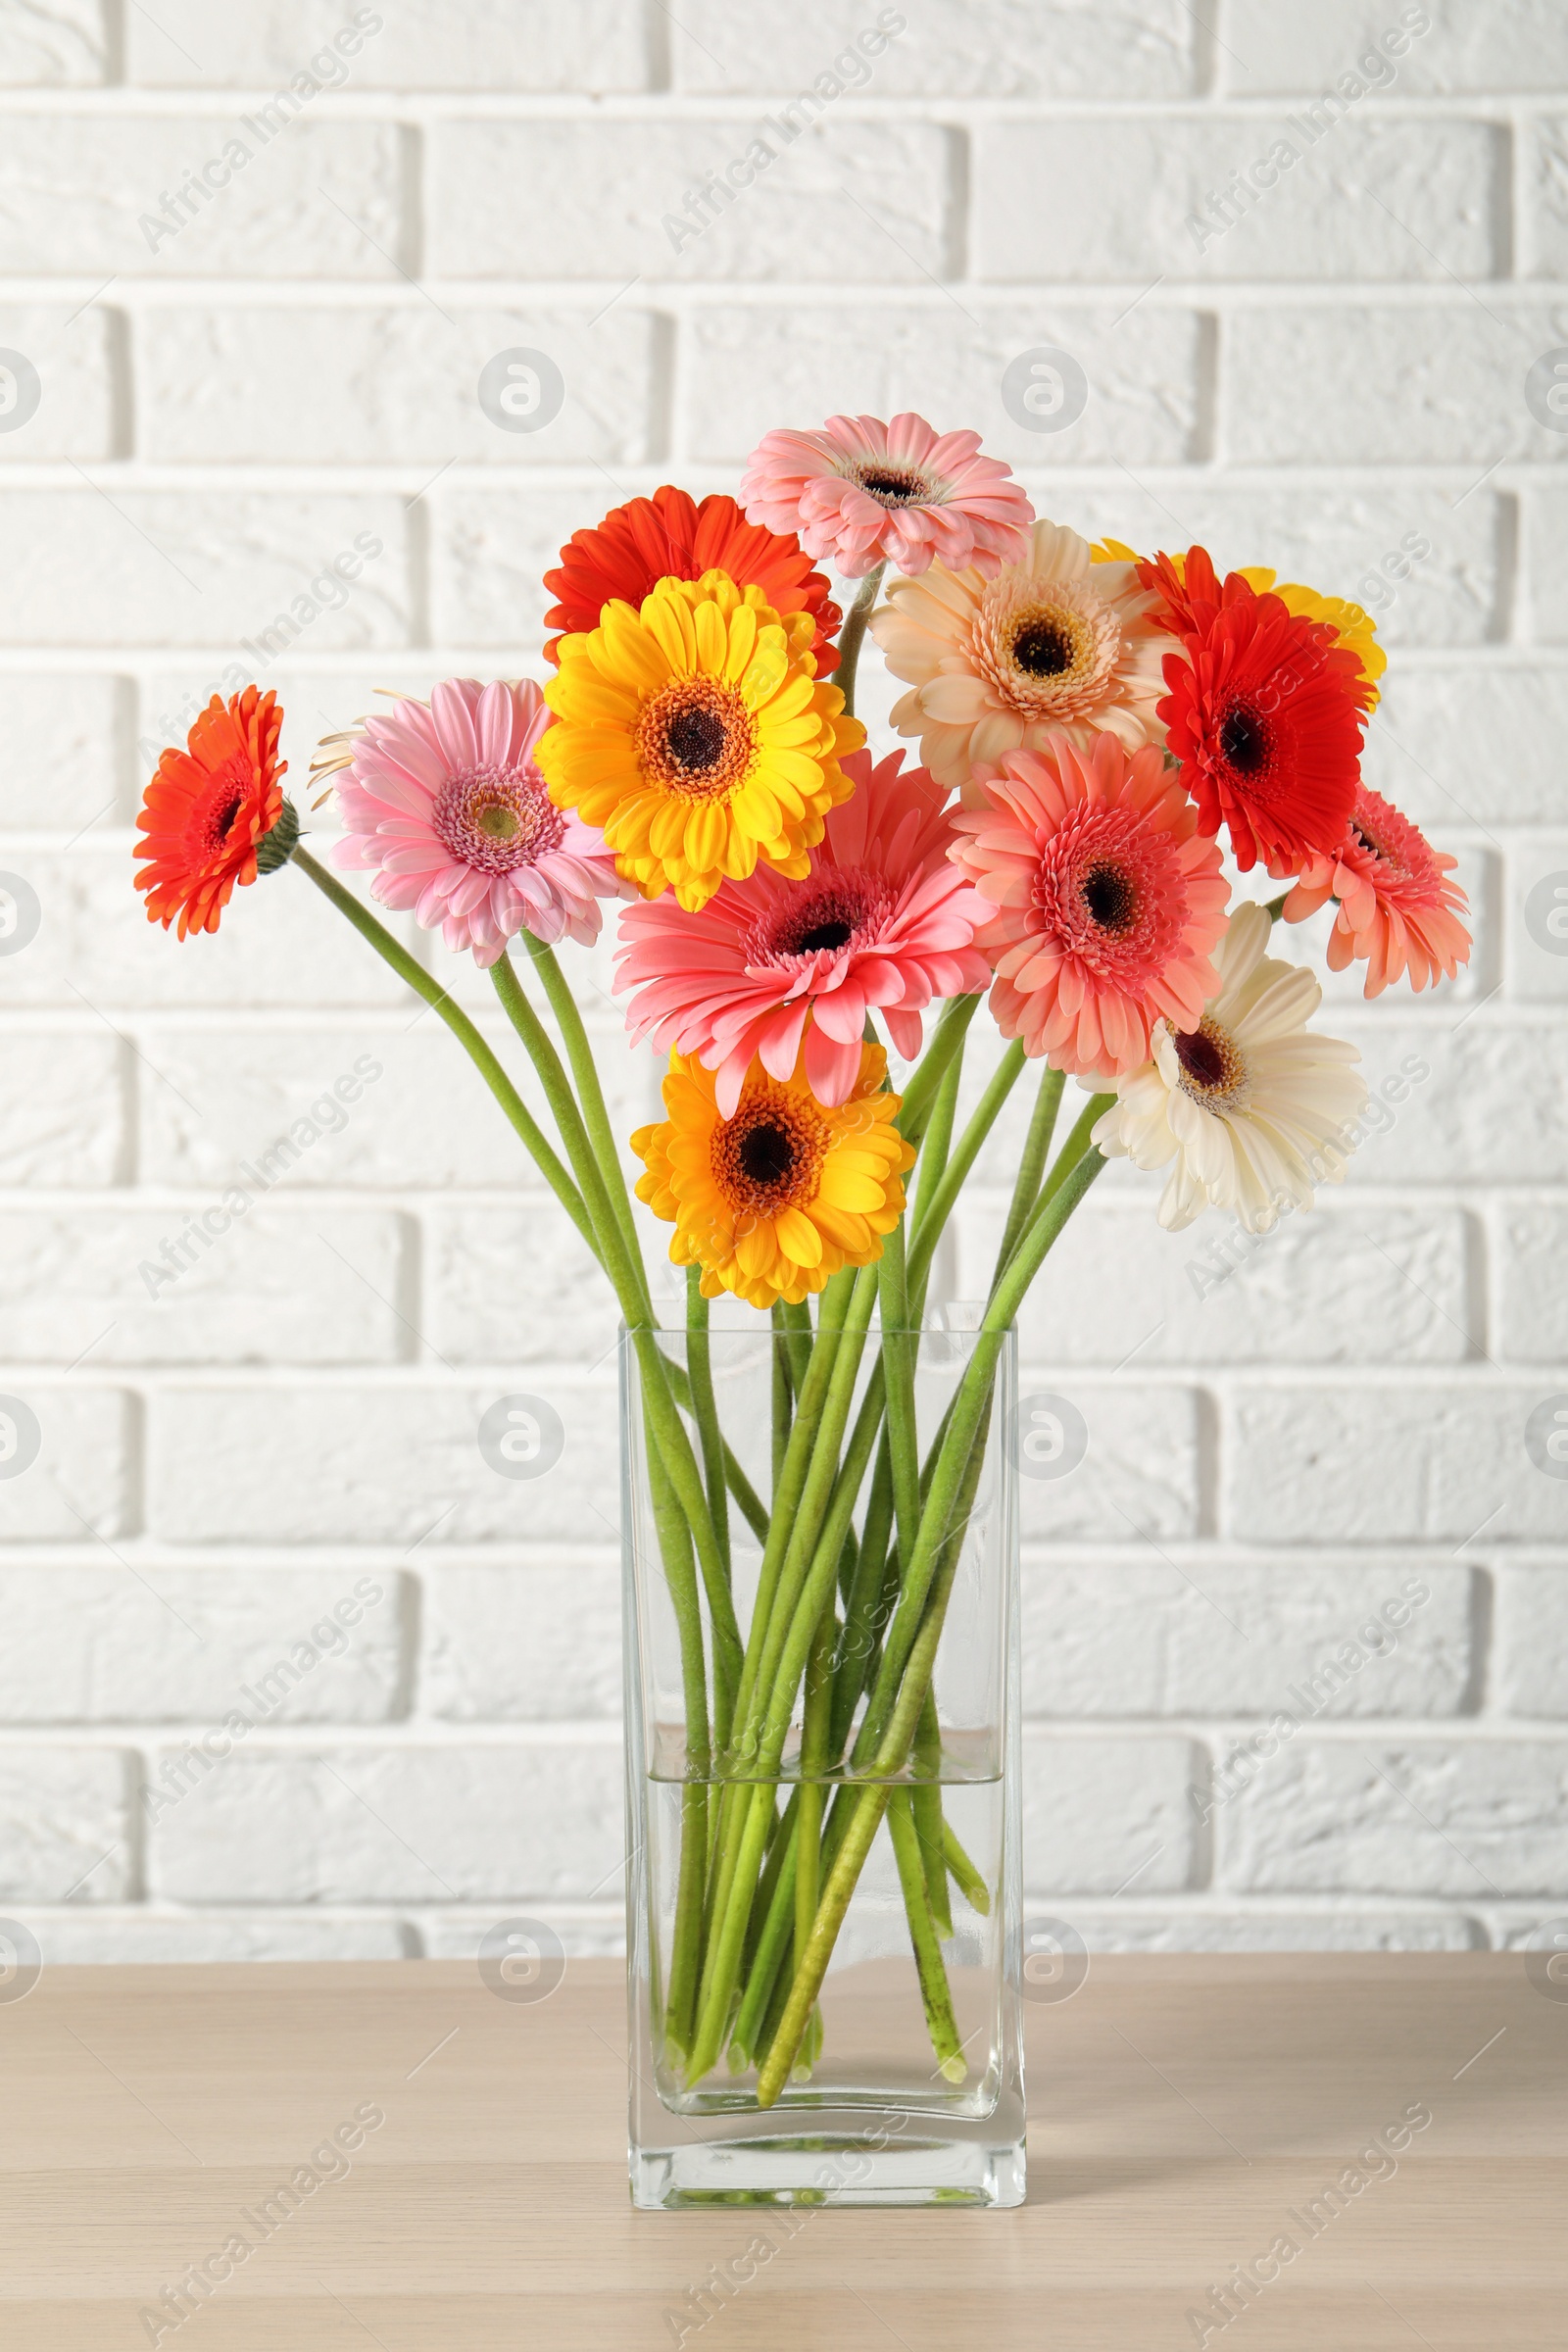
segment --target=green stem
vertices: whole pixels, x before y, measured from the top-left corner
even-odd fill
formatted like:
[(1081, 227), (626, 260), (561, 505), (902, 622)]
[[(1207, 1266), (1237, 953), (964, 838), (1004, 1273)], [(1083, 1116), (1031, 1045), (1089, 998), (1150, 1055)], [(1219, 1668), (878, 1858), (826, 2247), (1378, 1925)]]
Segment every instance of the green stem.
[(794, 1393), (782, 1312), (783, 1301), (777, 1301), (771, 1311), (773, 1338), (771, 1356), (771, 1472), (775, 1508), (791, 1430)]
[(936, 1097), (954, 1057), (960, 1052), (966, 1032), (983, 1000), (978, 994), (948, 1000), (931, 1040), (903, 1092), (896, 1125), (906, 1141), (919, 1146), (933, 1114)]
[[(911, 1935), (928, 2030), (941, 2074), (951, 2082), (962, 2082), (967, 2073), (937, 1932), (927, 1894), (927, 1881), (910, 1790), (902, 1788), (894, 1792), (888, 1811), (889, 1827)], [(805, 1938), (798, 1938), (798, 1947), (805, 1949)]]
[(950, 1823), (945, 1823), (943, 1833), (944, 1852), (948, 1869), (971, 1907), (982, 1916), (989, 1915), (991, 1904), (990, 1892), (983, 1878), (959, 1841)]
[(401, 944), (324, 866), (301, 847), (294, 850), (291, 862), (299, 867), (415, 993), (439, 1015), (466, 1051), (506, 1115), (595, 1257), (602, 1257), (593, 1224), (578, 1189), (523, 1102), (498, 1058), (473, 1022)]
[(687, 1298), (687, 1369), (706, 1480), (710, 1518), (727, 1574), (731, 1567), (728, 1504), (724, 1453), (713, 1388), (709, 1324), (709, 1301), (701, 1292), (701, 1269), (694, 1265), (688, 1269)]
[(646, 1293), (647, 1282), (642, 1259), (641, 1244), (631, 1209), (630, 1197), (593, 1054), (579, 1008), (551, 947), (525, 931), (527, 950), (540, 975), (566, 1051), (585, 1123), (627, 1254)]
[(1039, 1190), (1064, 1086), (1064, 1073), (1048, 1066), (1043, 1072), (997, 1260), (998, 1268), (1004, 1267), (1029, 1219)]
[(917, 1227), (939, 1186), (949, 1157), (963, 1066), (963, 1043), (962, 1039), (943, 1074), (921, 1147), (910, 1223)]
[(665, 2045), (670, 2063), (681, 2064), (690, 2046), (701, 1952), (708, 1834), (708, 1777), (710, 1761), (703, 1634), (690, 1532), (655, 1445), (647, 1446), (650, 1493), (679, 1638), (686, 1738), (680, 1852), (665, 2020)]
[(1025, 1059), (1022, 1043), (1015, 1040), (1007, 1049), (948, 1161), (928, 1208), (917, 1224), (908, 1252), (908, 1283), (911, 1294), (922, 1292), (935, 1249), (974, 1162), (1023, 1068)]
[(817, 1621), (807, 1661), (803, 1735), (801, 1748), (795, 1895), (796, 1939), (804, 1950), (815, 1914), (820, 1888), (820, 1839), (824, 1788), (820, 1776), (826, 1757), (832, 1691), (831, 1665), (837, 1630), (831, 1594)]
[(909, 1793), (914, 1824), (918, 1834), (932, 1919), (940, 1937), (950, 1937), (954, 1931), (947, 1885), (948, 1874), (944, 1850), (944, 1820), (941, 1783), (942, 1740), (934, 1688), (927, 1688), (912, 1751), (916, 1773), (927, 1777), (917, 1779)]
[(886, 567), (885, 561), (864, 576), (843, 624), (840, 636), (838, 661), (831, 681), (843, 692), (845, 712), (854, 716), (856, 680), (859, 656), (866, 628)]

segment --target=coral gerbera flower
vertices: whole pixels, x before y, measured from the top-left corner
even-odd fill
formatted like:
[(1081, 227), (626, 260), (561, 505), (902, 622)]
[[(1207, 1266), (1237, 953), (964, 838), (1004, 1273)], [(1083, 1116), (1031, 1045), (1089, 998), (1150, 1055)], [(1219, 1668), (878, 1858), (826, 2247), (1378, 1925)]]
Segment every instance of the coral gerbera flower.
[(820, 431), (772, 430), (765, 435), (748, 462), (741, 488), (749, 516), (778, 532), (797, 532), (812, 559), (830, 559), (844, 577), (861, 578), (888, 560), (904, 574), (921, 573), (938, 558), (955, 570), (971, 564), (988, 577), (1004, 563), (1024, 559), (1033, 509), (1005, 464), (979, 456), (980, 436), (968, 429), (940, 435), (921, 416), (904, 412), (886, 423), (870, 416), (830, 417)]
[(404, 696), (334, 740), (312, 773), (337, 775), (336, 794), (347, 831), (333, 856), (340, 868), (375, 869), (370, 895), (387, 907), (413, 910), (420, 926), (441, 929), (449, 949), (470, 949), (481, 968), (496, 963), (510, 939), (524, 928), (548, 944), (566, 936), (589, 945), (601, 929), (600, 898), (628, 896), (601, 836), (551, 801), (535, 754), (551, 715), (536, 684), (460, 679), (437, 684), (428, 704)]
[(920, 767), (902, 772), (902, 751), (876, 764), (861, 751), (843, 762), (854, 796), (830, 812), (806, 879), (792, 881), (762, 866), (746, 882), (725, 882), (699, 915), (682, 913), (663, 901), (629, 907), (621, 918), (616, 990), (636, 989), (627, 1016), (633, 1036), (698, 1058), (715, 1074), (719, 1115), (733, 1116), (754, 1056), (773, 1079), (788, 1080), (803, 1051), (806, 1079), (821, 1103), (833, 1107), (849, 1100), (859, 1076), (866, 1009), (881, 1009), (898, 1052), (907, 1060), (921, 1050), (923, 1009), (934, 1000), (983, 989), (991, 969), (971, 942), (985, 908), (948, 858), (954, 835), (942, 793)]
[(1361, 1058), (1353, 1045), (1309, 1033), (1304, 1025), (1321, 1001), (1321, 987), (1310, 970), (1264, 956), (1272, 924), (1266, 907), (1251, 903), (1236, 909), (1215, 957), (1222, 986), (1198, 1024), (1186, 1029), (1156, 1023), (1151, 1060), (1118, 1080), (1118, 1100), (1095, 1125), (1092, 1138), (1106, 1156), (1128, 1155), (1142, 1169), (1173, 1164), (1158, 1209), (1161, 1226), (1180, 1231), (1209, 1204), (1232, 1208), (1248, 1232), (1266, 1231), (1289, 1209), (1311, 1207), (1315, 1184), (1342, 1181), (1368, 1091), (1353, 1065)]
[(754, 1063), (732, 1117), (718, 1111), (713, 1074), (676, 1053), (662, 1090), (668, 1119), (634, 1133), (631, 1147), (648, 1165), (637, 1195), (676, 1229), (669, 1252), (674, 1264), (703, 1266), (702, 1292), (710, 1298), (725, 1289), (762, 1309), (782, 1298), (797, 1304), (845, 1266), (874, 1263), (906, 1205), (902, 1178), (915, 1156), (894, 1125), (902, 1098), (885, 1092), (886, 1055), (882, 1047), (864, 1044), (856, 1088), (843, 1106), (826, 1107), (812, 1095), (800, 1062), (783, 1082)]
[[(272, 691), (264, 695), (252, 684), (225, 704), (216, 694), (189, 729), (186, 751), (164, 750), (140, 808), (135, 855), (147, 860), (134, 875), (135, 887), (147, 894), (148, 918), (169, 928), (178, 918), (178, 937), (194, 931), (215, 932), (235, 887), (249, 884), (271, 862), (284, 862), (297, 837), (297, 826), (278, 781), (288, 765), (276, 757), (283, 713)], [(269, 859), (264, 845), (278, 826), (276, 858)]]
[(1330, 969), (1343, 970), (1356, 957), (1368, 962), (1364, 994), (1370, 998), (1406, 973), (1415, 992), (1454, 974), (1469, 958), (1472, 938), (1459, 916), (1468, 907), (1464, 890), (1447, 878), (1458, 860), (1433, 849), (1404, 815), (1364, 784), (1359, 787), (1347, 838), (1333, 855), (1316, 859), (1290, 894), (1283, 910), (1287, 921), (1302, 921), (1332, 897), (1340, 903), (1326, 952)]
[(983, 779), (989, 808), (955, 819), (961, 838), (951, 854), (997, 911), (975, 941), (996, 964), (991, 1005), (1003, 1034), (1068, 1072), (1122, 1072), (1148, 1059), (1152, 1023), (1164, 1015), (1181, 1027), (1195, 1027), (1218, 980), (1208, 956), (1225, 927), (1226, 886), (1217, 843), (1200, 835), (1190, 801), (1155, 747), (1144, 746), (1130, 757), (1114, 736), (1100, 733), (1086, 752), (1058, 735), (1045, 752), (1008, 753), (1000, 774)]
[(1358, 781), (1366, 685), (1356, 654), (1337, 646), (1334, 629), (1294, 614), (1271, 592), (1260, 596), (1236, 572), (1219, 589), (1205, 551), (1189, 549), (1182, 579), (1164, 555), (1139, 572), (1164, 595), (1185, 650), (1164, 659), (1167, 697), (1158, 706), (1168, 745), (1199, 807), (1200, 830), (1215, 834), (1226, 823), (1238, 865), (1245, 872), (1261, 858), (1274, 876), (1294, 875), (1344, 841)]
[(987, 581), (975, 567), (954, 573), (938, 563), (918, 581), (896, 579), (869, 625), (894, 674), (912, 685), (890, 713), (900, 732), (921, 737), (921, 757), (939, 783), (961, 787), (975, 762), (994, 762), (1015, 747), (1040, 748), (1057, 730), (1088, 746), (1097, 730), (1108, 730), (1130, 750), (1163, 737), (1155, 708), (1162, 690), (1162, 660), (1177, 644), (1163, 624), (1161, 596), (1142, 584), (1133, 563), (1093, 564), (1089, 546), (1076, 532), (1041, 519), (1022, 558)]
[(541, 739), (537, 756), (554, 800), (602, 829), (621, 874), (650, 899), (670, 887), (688, 911), (703, 907), (724, 879), (743, 880), (761, 862), (804, 878), (828, 809), (853, 790), (839, 760), (864, 743), (864, 728), (844, 714), (840, 690), (815, 678), (806, 615), (785, 624), (755, 585), (741, 589), (720, 569), (695, 582), (664, 578), (637, 611), (612, 598), (596, 629), (562, 640), (559, 671), (544, 691), (558, 721)]
[[(561, 552), (561, 566), (544, 574), (544, 585), (559, 601), (546, 612), (546, 625), (565, 633), (585, 633), (598, 625), (606, 603), (614, 597), (637, 608), (665, 576), (695, 581), (710, 569), (721, 569), (740, 586), (756, 585), (781, 620), (808, 613), (814, 629), (809, 644), (820, 675), (830, 671), (838, 657), (833, 641), (842, 619), (825, 575), (813, 569), (793, 531), (784, 536), (746, 520), (734, 499), (714, 494), (696, 504), (685, 491), (665, 484), (650, 499), (638, 498), (611, 511), (598, 525), (575, 532)], [(545, 645), (546, 658), (556, 662), (562, 638), (557, 635)]]

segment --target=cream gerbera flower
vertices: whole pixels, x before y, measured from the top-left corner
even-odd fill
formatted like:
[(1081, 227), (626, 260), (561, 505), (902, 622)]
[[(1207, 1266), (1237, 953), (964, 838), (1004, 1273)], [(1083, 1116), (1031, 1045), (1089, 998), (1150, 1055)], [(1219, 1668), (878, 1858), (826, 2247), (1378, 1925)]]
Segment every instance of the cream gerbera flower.
[(1029, 557), (987, 579), (975, 568), (952, 571), (937, 562), (920, 578), (896, 578), (870, 627), (894, 674), (911, 684), (890, 714), (902, 734), (921, 736), (921, 761), (948, 788), (966, 784), (975, 763), (995, 763), (1012, 749), (1041, 749), (1053, 733), (1062, 732), (1087, 749), (1096, 730), (1113, 733), (1129, 753), (1164, 738), (1154, 706), (1165, 690), (1161, 661), (1179, 645), (1156, 621), (1162, 599), (1141, 585), (1131, 563), (1093, 563), (1088, 543), (1070, 529), (1042, 519), (1034, 525)]
[(1178, 1033), (1166, 1019), (1154, 1025), (1152, 1059), (1117, 1082), (1118, 1100), (1094, 1126), (1093, 1139), (1106, 1156), (1125, 1155), (1147, 1170), (1174, 1163), (1159, 1204), (1159, 1221), (1168, 1230), (1182, 1230), (1207, 1205), (1232, 1208), (1248, 1232), (1267, 1231), (1288, 1209), (1311, 1207), (1316, 1184), (1342, 1181), (1367, 1095), (1353, 1045), (1308, 1032), (1304, 1025), (1321, 1001), (1320, 985), (1311, 971), (1264, 956), (1272, 925), (1266, 907), (1253, 903), (1236, 909), (1213, 957), (1221, 982), (1197, 1030)]

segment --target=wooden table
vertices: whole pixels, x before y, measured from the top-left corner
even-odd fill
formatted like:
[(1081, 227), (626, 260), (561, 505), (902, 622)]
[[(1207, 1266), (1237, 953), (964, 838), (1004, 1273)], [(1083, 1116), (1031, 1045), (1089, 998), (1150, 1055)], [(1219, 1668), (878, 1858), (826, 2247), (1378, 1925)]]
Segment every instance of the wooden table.
[[(199, 2352), (631, 2352), (672, 2346), (930, 2352), (1161, 2352), (1200, 2342), (1251, 2352), (1535, 2352), (1568, 2343), (1568, 2007), (1533, 1989), (1518, 1957), (1482, 1955), (1102, 1958), (1071, 2001), (1030, 2009), (1030, 2201), (1017, 2212), (633, 2214), (624, 2189), (622, 1987), (616, 1963), (576, 1961), (545, 2003), (498, 2000), (466, 1963), (57, 1969), (0, 2014), (4, 2076), (0, 2338), (6, 2352), (126, 2352), (154, 2341)], [(176, 2328), (159, 2295), (248, 2222), (316, 2151), (319, 2184), (274, 2206), (272, 2233)], [(771, 2246), (749, 2282), (707, 2308), (693, 2291), (761, 2234)], [(1431, 2116), (1400, 2153), (1362, 2154), (1411, 2111)], [(1208, 2296), (1248, 2265), (1254, 2282), (1226, 2325)], [(1300, 2249), (1260, 2283), (1282, 2235)], [(328, 2152), (340, 2125), (355, 2150)]]

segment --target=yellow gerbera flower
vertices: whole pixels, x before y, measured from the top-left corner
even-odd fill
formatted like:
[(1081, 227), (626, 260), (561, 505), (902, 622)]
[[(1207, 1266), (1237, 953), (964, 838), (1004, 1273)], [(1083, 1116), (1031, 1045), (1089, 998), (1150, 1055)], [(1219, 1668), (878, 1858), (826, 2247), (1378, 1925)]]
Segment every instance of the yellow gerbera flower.
[(864, 744), (864, 728), (843, 713), (843, 695), (832, 684), (816, 682), (809, 614), (781, 619), (755, 584), (742, 588), (716, 568), (696, 581), (662, 578), (637, 611), (617, 598), (606, 603), (598, 628), (562, 639), (559, 670), (544, 692), (556, 718), (534, 752), (554, 801), (603, 831), (619, 872), (651, 900), (671, 887), (684, 909), (701, 909), (725, 878), (745, 879), (762, 862), (797, 880), (808, 872), (808, 851), (822, 839), (825, 814), (854, 789), (839, 760)]
[(1349, 600), (1326, 596), (1300, 583), (1280, 583), (1271, 567), (1244, 567), (1242, 574), (1258, 594), (1270, 592), (1280, 599), (1291, 613), (1334, 627), (1339, 645), (1355, 655), (1368, 687), (1367, 708), (1370, 711), (1380, 698), (1377, 683), (1387, 665), (1387, 655), (1377, 640), (1375, 620), (1363, 608)]
[(638, 1197), (676, 1228), (668, 1253), (676, 1265), (702, 1264), (705, 1296), (728, 1290), (760, 1309), (783, 1299), (797, 1304), (845, 1266), (874, 1263), (906, 1205), (902, 1177), (915, 1155), (894, 1125), (902, 1098), (885, 1091), (886, 1053), (867, 1042), (854, 1094), (836, 1109), (820, 1104), (804, 1078), (804, 1053), (787, 1082), (774, 1079), (754, 1058), (733, 1118), (719, 1117), (714, 1076), (696, 1059), (674, 1052), (663, 1089), (667, 1120), (636, 1131), (630, 1142), (648, 1169), (637, 1185)]

